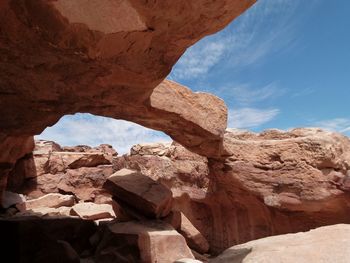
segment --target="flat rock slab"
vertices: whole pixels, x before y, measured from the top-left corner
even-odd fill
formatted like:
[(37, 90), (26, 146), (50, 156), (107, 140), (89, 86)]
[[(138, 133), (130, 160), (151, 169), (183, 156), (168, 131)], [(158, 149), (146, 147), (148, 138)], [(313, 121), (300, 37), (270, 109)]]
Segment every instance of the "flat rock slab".
[(307, 263), (311, 262), (318, 263), (334, 262), (341, 263), (348, 263), (350, 256), (350, 225), (341, 224), (322, 227), (306, 232), (302, 232), (294, 234), (289, 234), (264, 238), (229, 248), (216, 258), (210, 261), (210, 263), (255, 263), (259, 262), (270, 263)]
[(46, 195), (45, 195), (36, 199), (28, 200), (25, 204), (25, 209), (27, 210), (40, 208), (44, 207), (49, 208), (57, 208), (63, 206), (70, 206), (74, 205), (75, 201), (75, 199), (73, 195), (64, 195), (56, 193), (51, 193)]
[(79, 203), (73, 206), (70, 213), (72, 215), (76, 215), (83, 219), (93, 220), (97, 220), (107, 218), (114, 218), (116, 217), (111, 204), (97, 204), (88, 202), (86, 203)]
[(122, 169), (109, 177), (103, 187), (113, 196), (118, 200), (119, 199), (148, 217), (155, 218), (159, 218), (167, 216), (171, 212), (173, 198), (172, 193), (168, 188), (163, 185), (140, 173), (140, 172), (127, 169)]
[(145, 222), (129, 221), (131, 222), (119, 223), (114, 223), (106, 225), (103, 237), (97, 249), (96, 256), (96, 262), (126, 262), (130, 263), (134, 262), (165, 263), (173, 263), (175, 260), (185, 258), (194, 258), (183, 237), (175, 230), (171, 226), (160, 221), (143, 221)]

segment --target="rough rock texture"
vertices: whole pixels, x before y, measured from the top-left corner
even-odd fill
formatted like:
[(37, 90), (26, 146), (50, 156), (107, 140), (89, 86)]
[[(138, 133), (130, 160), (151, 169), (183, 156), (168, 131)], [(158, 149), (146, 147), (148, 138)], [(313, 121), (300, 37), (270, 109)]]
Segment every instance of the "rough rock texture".
[(194, 250), (198, 252), (203, 254), (209, 251), (209, 246), (208, 242), (205, 238), (193, 225), (187, 217), (182, 213), (181, 214), (181, 224), (179, 229), (179, 233), (180, 233), (184, 236), (189, 247)]
[[(37, 177), (33, 178), (26, 176), (25, 184), (17, 188), (18, 191), (25, 193), (32, 198), (37, 198), (48, 193), (64, 193), (73, 194), (78, 200), (91, 201), (97, 198), (101, 195), (105, 195), (105, 191), (101, 188), (105, 181), (113, 172), (112, 164), (118, 153), (109, 145), (104, 144), (94, 148), (82, 145), (73, 147), (63, 147), (52, 141), (36, 141), (33, 155), (35, 164), (34, 169)], [(15, 178), (20, 177), (23, 173), (14, 173), (12, 177)], [(27, 170), (26, 174), (33, 172)]]
[(148, 176), (165, 184), (172, 190), (174, 198), (174, 208), (183, 212), (190, 221), (209, 242), (211, 253), (217, 253), (230, 246), (266, 236), (303, 231), (320, 226), (339, 223), (350, 223), (349, 175), (350, 153), (350, 142), (348, 138), (339, 134), (322, 131), (318, 129), (297, 129), (287, 132), (274, 130), (266, 131), (260, 134), (234, 130), (228, 130), (225, 136), (224, 144), (229, 156), (221, 159), (208, 159), (189, 152), (178, 144), (158, 146), (159, 150), (149, 145), (134, 146), (130, 156), (119, 157), (116, 166), (140, 170)]
[(156, 262), (169, 263), (173, 263), (175, 260), (183, 258), (194, 258), (190, 250), (187, 246), (184, 238), (170, 226), (160, 221), (138, 222), (132, 222), (108, 224), (105, 228), (102, 237), (102, 238), (96, 251), (96, 262), (119, 262), (123, 263), (142, 262), (158, 263)]
[(44, 196), (40, 197), (36, 199), (29, 200), (25, 202), (25, 209), (28, 210), (37, 208), (41, 207), (56, 208), (63, 206), (73, 206), (75, 202), (74, 196), (70, 195), (64, 195), (56, 193), (51, 193)]
[(104, 187), (111, 195), (124, 203), (140, 212), (147, 217), (156, 218), (164, 217), (168, 215), (172, 208), (172, 201), (173, 203), (172, 193), (168, 188), (137, 171), (135, 171), (124, 168), (109, 177), (104, 185)]
[[(34, 148), (34, 141), (33, 136), (20, 136), (16, 137), (12, 136), (4, 136), (0, 131), (0, 204), (3, 202), (1, 201), (3, 192), (6, 189), (8, 181), (7, 179), (9, 174), (15, 167), (16, 161), (21, 158), (31, 153)], [(23, 183), (23, 176), (18, 176), (17, 178), (10, 180), (10, 186), (16, 186)], [(4, 123), (0, 122), (0, 126)], [(21, 160), (18, 161), (21, 162)]]
[(331, 226), (323, 227), (306, 232), (264, 238), (229, 248), (216, 258), (210, 261), (210, 263), (254, 263), (258, 262), (271, 263), (292, 263), (296, 262), (304, 263), (315, 262), (322, 263), (330, 262), (345, 263), (349, 262), (350, 254), (350, 237), (350, 225), (341, 224)]
[(94, 220), (102, 219), (107, 218), (115, 218), (115, 214), (111, 205), (107, 204), (97, 204), (89, 202), (85, 202), (87, 203), (80, 203), (76, 204), (72, 207), (71, 214), (72, 215), (76, 215), (83, 219)]
[(222, 29), (230, 22), (253, 4), (256, 0), (192, 1), (183, 1), (87, 0), (74, 1), (62, 0), (49, 1), (43, 0), (21, 0), (17, 1), (5, 0), (0, 3), (0, 150), (0, 190), (4, 189), (8, 173), (12, 168), (16, 160), (28, 153), (26, 146), (32, 135), (37, 134), (56, 122), (64, 115), (79, 112), (85, 112), (132, 121), (151, 128), (164, 131), (177, 141), (202, 154), (217, 155), (221, 152), (222, 137), (226, 124), (226, 108), (223, 102), (214, 96), (202, 93), (193, 93), (188, 89), (170, 81), (161, 82), (169, 73), (174, 64), (187, 48), (203, 37)]

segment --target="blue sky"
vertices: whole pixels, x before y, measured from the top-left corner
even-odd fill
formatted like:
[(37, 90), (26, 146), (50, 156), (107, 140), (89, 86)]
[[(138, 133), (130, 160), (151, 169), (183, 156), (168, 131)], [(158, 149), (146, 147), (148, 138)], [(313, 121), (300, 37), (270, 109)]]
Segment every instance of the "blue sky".
[[(338, 131), (350, 135), (350, 110), (348, 102), (350, 95), (350, 1), (346, 0), (331, 1), (327, 0), (259, 0), (256, 4), (222, 31), (201, 40), (187, 51), (174, 67), (168, 78), (176, 81), (196, 91), (210, 92), (224, 99), (229, 109), (229, 127), (259, 131), (269, 128), (289, 129), (296, 127), (320, 127)], [(54, 126), (45, 130), (39, 137), (54, 140), (64, 145), (84, 144), (95, 145), (102, 143), (110, 143), (121, 152), (127, 152), (131, 145), (141, 142), (149, 142), (169, 140), (163, 133), (153, 131), (132, 123), (84, 114), (78, 114), (73, 116), (65, 116)]]

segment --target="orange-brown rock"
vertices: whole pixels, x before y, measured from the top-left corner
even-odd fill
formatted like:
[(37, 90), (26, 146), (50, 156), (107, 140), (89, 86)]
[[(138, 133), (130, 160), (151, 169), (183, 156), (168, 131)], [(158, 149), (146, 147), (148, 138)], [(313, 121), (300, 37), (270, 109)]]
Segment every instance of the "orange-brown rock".
[(187, 247), (185, 239), (171, 227), (171, 226), (160, 221), (150, 221), (142, 222), (130, 221), (132, 222), (120, 223), (111, 223), (106, 225), (103, 232), (102, 238), (97, 248), (95, 257), (97, 262), (119, 262), (124, 263), (143, 262), (158, 263), (156, 262), (168, 263), (172, 263), (178, 259), (185, 258), (194, 258), (189, 248)]
[(264, 238), (232, 247), (223, 252), (220, 256), (209, 261), (211, 263), (253, 263), (257, 262), (272, 263), (280, 262), (287, 263), (291, 263), (298, 262), (302, 263), (315, 262), (329, 262), (346, 263), (349, 261), (350, 253), (349, 247), (350, 243), (350, 225), (341, 224), (314, 229), (310, 231)]
[(137, 171), (124, 168), (113, 174), (109, 177), (104, 185), (104, 187), (112, 196), (118, 200), (120, 200), (144, 215), (151, 218), (159, 218), (167, 216), (170, 212), (172, 208), (172, 204), (173, 200), (172, 193), (167, 187), (158, 182), (157, 182)]
[[(37, 198), (48, 193), (63, 193), (74, 194), (78, 200), (88, 201), (92, 201), (97, 197), (106, 192), (101, 188), (105, 181), (113, 172), (112, 162), (116, 158), (117, 154), (115, 150), (110, 145), (101, 145), (93, 148), (88, 146), (62, 147), (56, 143), (49, 141), (40, 140), (35, 142), (35, 148), (31, 162), (35, 164), (34, 167), (30, 166), (34, 171), (27, 168), (25, 173), (18, 169), (12, 170), (13, 175), (9, 180), (10, 183), (14, 178), (18, 178), (25, 175), (24, 185), (15, 189), (26, 194), (32, 198)], [(35, 178), (27, 176), (31, 174), (37, 174)]]
[[(0, 120), (1, 126), (0, 143), (1, 156), (0, 161), (2, 169), (22, 156), (20, 148), (8, 156), (7, 149), (14, 149), (30, 136), (39, 133), (48, 126), (52, 125), (64, 115), (79, 112), (85, 112), (133, 121), (151, 128), (164, 131), (181, 143), (203, 154), (217, 154), (220, 150), (221, 141), (226, 122), (226, 109), (222, 101), (207, 94), (195, 94), (186, 88), (168, 81), (161, 83), (168, 74), (174, 64), (187, 48), (203, 37), (222, 29), (230, 22), (253, 4), (256, 0), (194, 1), (161, 1), (107, 0), (78, 1), (58, 0), (53, 1), (37, 0), (32, 1), (24, 0), (17, 1), (5, 0), (0, 3)], [(198, 118), (194, 115), (189, 116), (190, 112), (199, 113)], [(169, 105), (165, 103), (169, 97), (173, 99)], [(184, 112), (183, 106), (188, 107), (188, 111)]]
[[(159, 150), (151, 146), (134, 147), (131, 156), (120, 157), (118, 165), (140, 170), (145, 174), (169, 186), (174, 195), (174, 208), (182, 211), (192, 223), (209, 242), (211, 253), (216, 253), (235, 244), (267, 236), (308, 230), (315, 227), (332, 224), (350, 222), (349, 176), (350, 152), (350, 142), (348, 138), (340, 134), (322, 131), (318, 129), (296, 129), (289, 132), (273, 130), (258, 134), (233, 130), (228, 130), (223, 143), (229, 156), (221, 159), (209, 159), (209, 164), (204, 157), (193, 155), (179, 145), (167, 147), (159, 146)], [(177, 153), (172, 155), (168, 152)]]
[(113, 210), (112, 205), (106, 204), (97, 204), (89, 202), (85, 202), (87, 203), (79, 203), (74, 205), (71, 210), (70, 214), (72, 215), (76, 215), (83, 219), (91, 220), (95, 220), (107, 218), (115, 218), (115, 214)]

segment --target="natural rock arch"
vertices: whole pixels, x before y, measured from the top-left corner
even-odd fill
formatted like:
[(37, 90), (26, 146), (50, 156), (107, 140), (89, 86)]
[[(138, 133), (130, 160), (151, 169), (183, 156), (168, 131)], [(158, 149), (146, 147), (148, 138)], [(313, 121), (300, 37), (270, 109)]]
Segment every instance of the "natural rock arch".
[(188, 47), (203, 37), (220, 30), (253, 4), (256, 0), (192, 1), (177, 1), (95, 0), (91, 1), (81, 0), (74, 1), (60, 0), (5, 0), (0, 3), (0, 102), (1, 109), (0, 122), (0, 186), (6, 184), (6, 176), (16, 160), (27, 153), (33, 147), (32, 136), (58, 121), (63, 115), (79, 112), (84, 112), (132, 121), (153, 129), (161, 130), (193, 151), (209, 156), (216, 156), (220, 154), (223, 134), (226, 124), (226, 109), (222, 101), (208, 94), (198, 94), (169, 81), (162, 82), (175, 63)]

